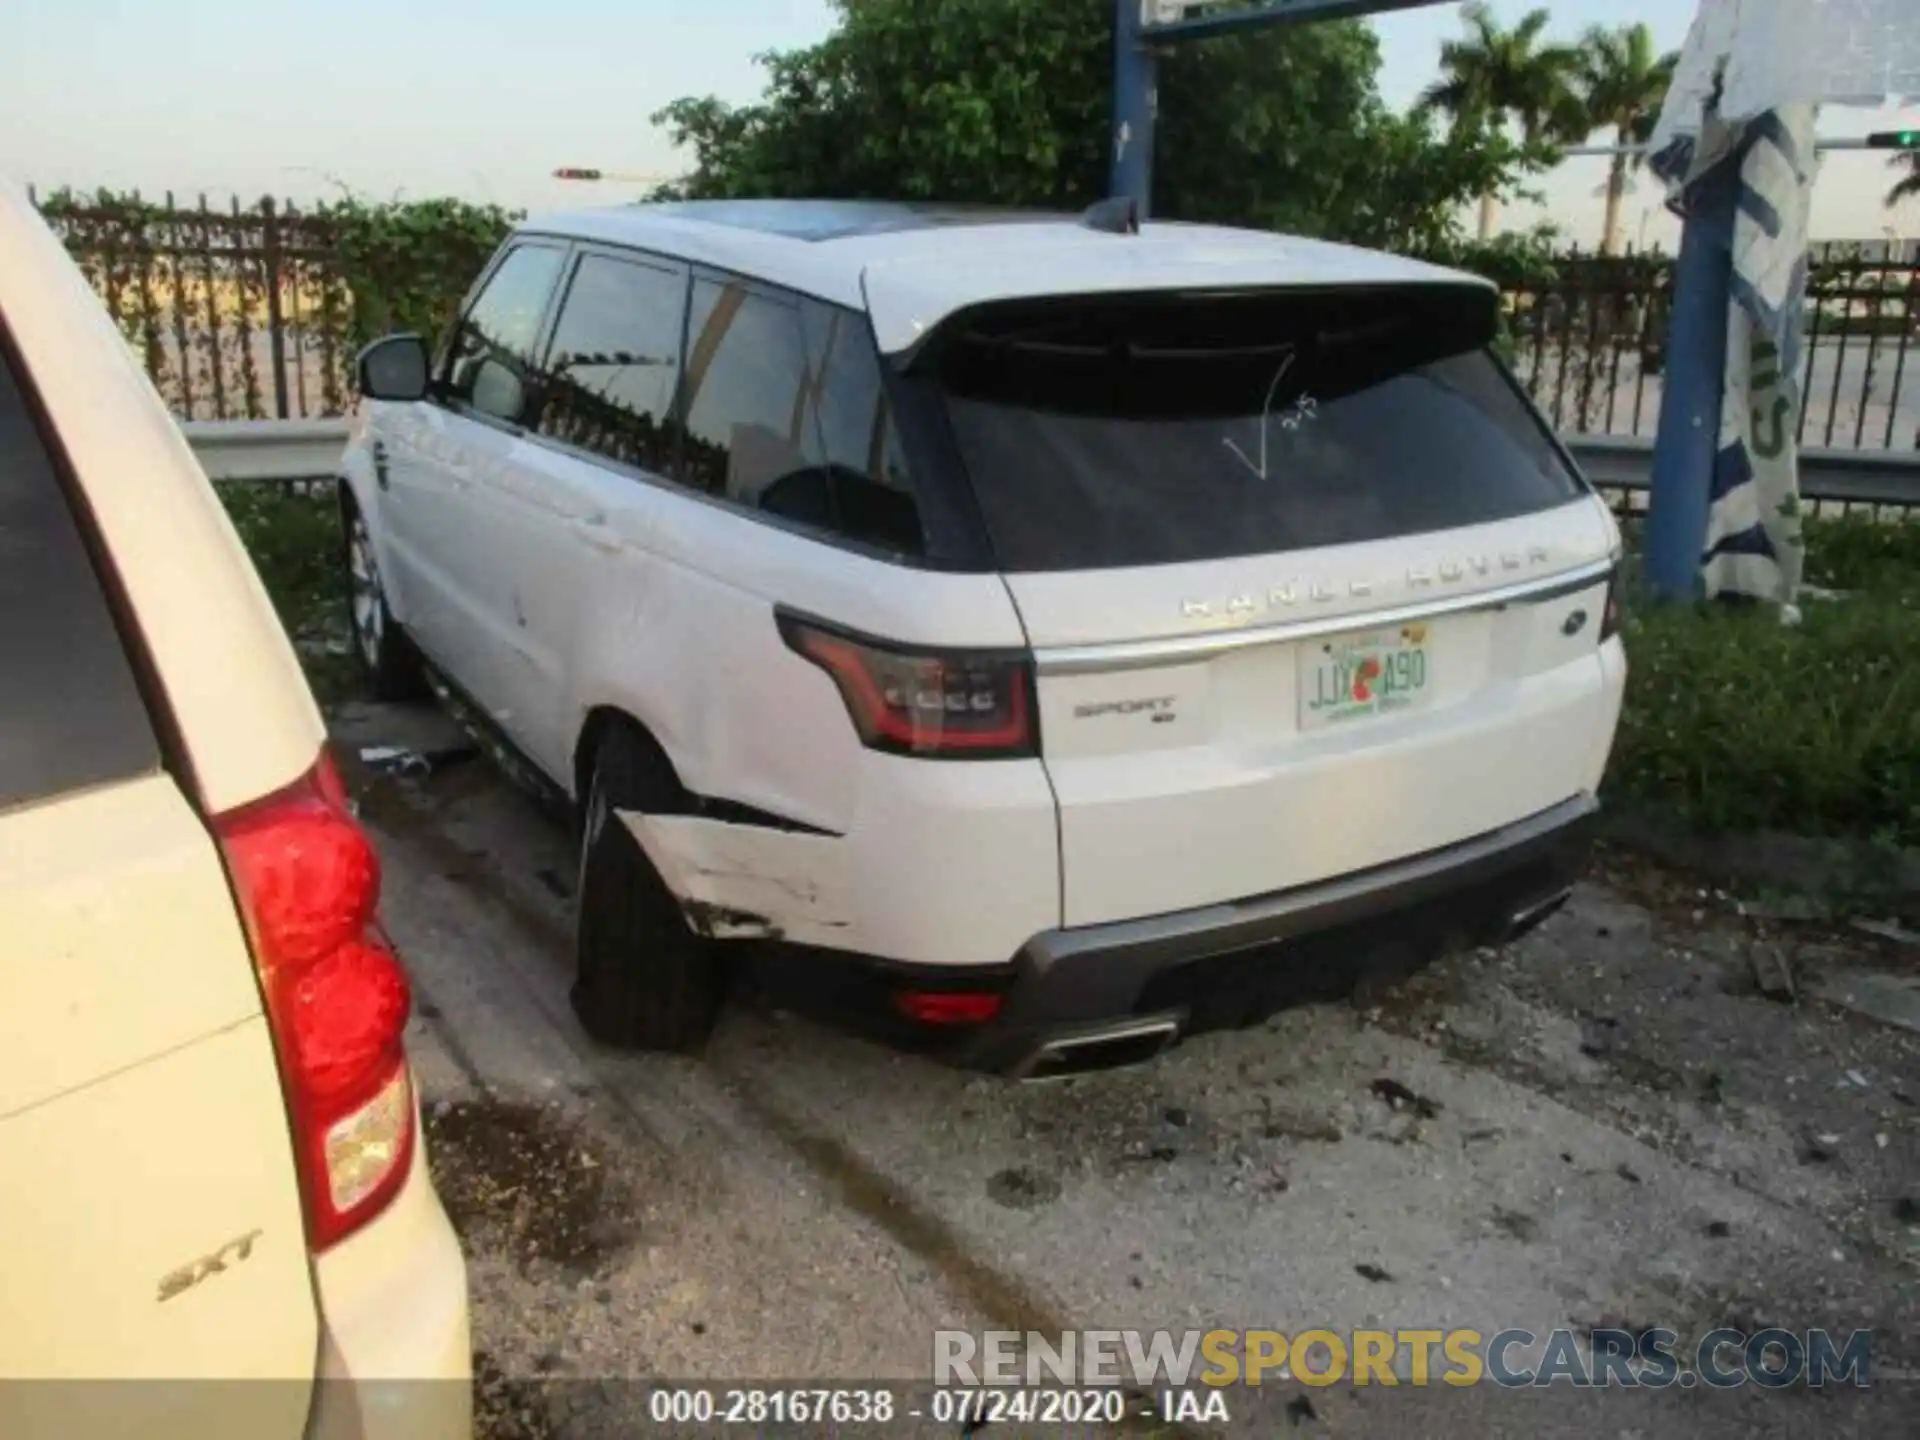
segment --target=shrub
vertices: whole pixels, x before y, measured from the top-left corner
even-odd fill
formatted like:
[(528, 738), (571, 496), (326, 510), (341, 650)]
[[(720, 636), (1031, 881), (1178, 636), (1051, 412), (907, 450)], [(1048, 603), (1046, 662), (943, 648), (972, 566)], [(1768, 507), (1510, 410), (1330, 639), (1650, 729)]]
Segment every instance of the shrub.
[(1608, 794), (1665, 810), (1704, 830), (1781, 830), (1814, 835), (1858, 835), (1920, 845), (1920, 525), (1875, 523), (1862, 518), (1812, 522), (1808, 530), (1808, 578), (1813, 584), (1846, 590), (1844, 599), (1805, 601), (1803, 624), (1785, 628), (1769, 608), (1718, 605), (1653, 609), (1630, 603), (1624, 626), (1630, 670), (1626, 704), (1607, 785)]

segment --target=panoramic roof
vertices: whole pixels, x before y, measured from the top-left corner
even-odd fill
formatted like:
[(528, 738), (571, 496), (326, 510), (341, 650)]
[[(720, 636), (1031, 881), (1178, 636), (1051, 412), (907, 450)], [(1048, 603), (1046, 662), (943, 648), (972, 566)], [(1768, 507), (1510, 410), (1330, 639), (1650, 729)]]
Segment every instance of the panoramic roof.
[(1071, 222), (1078, 218), (1067, 213), (965, 205), (864, 200), (748, 199), (650, 203), (646, 207), (650, 213), (808, 241), (823, 241), (862, 235), (874, 235), (959, 226)]
[(755, 280), (868, 313), (882, 352), (905, 353), (949, 313), (989, 301), (1054, 295), (1397, 283), (1462, 283), (1488, 288), (1489, 281), (1401, 257), (1292, 236), (1214, 226), (1148, 221), (1136, 235), (1116, 234), (1091, 226), (1079, 215), (949, 204), (866, 200), (733, 200), (636, 204), (529, 216), (517, 223), (519, 233), (636, 249)]

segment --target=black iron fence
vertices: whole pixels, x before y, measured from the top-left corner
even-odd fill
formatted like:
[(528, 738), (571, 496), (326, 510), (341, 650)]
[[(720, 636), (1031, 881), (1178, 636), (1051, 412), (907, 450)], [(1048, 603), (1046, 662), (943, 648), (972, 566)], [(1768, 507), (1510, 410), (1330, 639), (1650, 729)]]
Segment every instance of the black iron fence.
[[(492, 242), (487, 235), (466, 230), (445, 238), (397, 228), (393, 256), (360, 254), (357, 269), (344, 265), (338, 220), (267, 199), (253, 206), (177, 205), (169, 195), (163, 204), (59, 199), (42, 207), (174, 411), (185, 420), (333, 416), (349, 408), (351, 355), (394, 307), (369, 292), (404, 271), (415, 295), (425, 286), (457, 297)], [(1562, 433), (1651, 437), (1656, 427), (1666, 353), (1672, 261), (1660, 254), (1605, 257), (1574, 252), (1500, 279), (1512, 360), (1539, 403)], [(1920, 357), (1909, 358), (1920, 332), (1920, 262), (1829, 253), (1812, 265), (1806, 306), (1801, 440), (1809, 447), (1920, 450)]]
[[(1503, 291), (1511, 355), (1518, 372), (1557, 429), (1567, 434), (1652, 435), (1656, 429), (1666, 358), (1673, 267), (1665, 255), (1602, 257), (1575, 253), (1555, 259), (1544, 274), (1505, 280)], [(1920, 334), (1920, 262), (1831, 255), (1811, 265), (1803, 321), (1801, 443), (1818, 448), (1920, 450), (1920, 374), (1912, 373), (1920, 357), (1909, 360)]]
[(213, 208), (202, 196), (195, 205), (179, 205), (170, 194), (161, 205), (139, 203), (46, 204), (42, 210), (136, 351), (165, 402), (182, 419), (215, 420), (338, 415), (349, 407), (354, 299), (333, 256), (326, 222), (268, 198), (251, 207)]

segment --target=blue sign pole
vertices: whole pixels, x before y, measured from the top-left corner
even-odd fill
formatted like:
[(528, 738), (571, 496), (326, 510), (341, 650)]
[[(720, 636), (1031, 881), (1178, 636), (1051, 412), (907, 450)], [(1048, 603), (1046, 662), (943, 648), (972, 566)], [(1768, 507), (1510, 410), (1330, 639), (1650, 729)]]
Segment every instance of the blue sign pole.
[(1731, 276), (1731, 253), (1742, 146), (1695, 181), (1685, 194), (1686, 213), (1675, 271), (1668, 354), (1654, 454), (1644, 552), (1646, 582), (1655, 598), (1686, 601), (1698, 593), (1721, 425)]
[(1157, 54), (1142, 34), (1142, 0), (1116, 0), (1114, 39), (1113, 120), (1109, 197), (1133, 199), (1140, 220), (1147, 219), (1150, 208), (1156, 92)]

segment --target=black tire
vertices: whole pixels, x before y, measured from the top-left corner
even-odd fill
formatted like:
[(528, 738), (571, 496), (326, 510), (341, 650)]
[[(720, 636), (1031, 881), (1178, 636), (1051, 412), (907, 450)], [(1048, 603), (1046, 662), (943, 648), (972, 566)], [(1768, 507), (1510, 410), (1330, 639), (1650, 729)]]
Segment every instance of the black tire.
[(348, 575), (348, 615), (355, 651), (373, 698), (383, 701), (422, 699), (428, 692), (421, 655), (388, 609), (375, 551), (365, 521), (356, 505), (348, 498), (342, 508), (344, 552)]
[(673, 810), (678, 788), (662, 757), (624, 726), (614, 725), (599, 740), (582, 812), (581, 858), (577, 891), (576, 947), (577, 975), (570, 999), (585, 1032), (603, 1043), (630, 1049), (689, 1052), (701, 1049), (714, 1028), (726, 990), (726, 966), (712, 944), (690, 930), (682, 910), (630, 831), (613, 813), (617, 808), (656, 812)]

